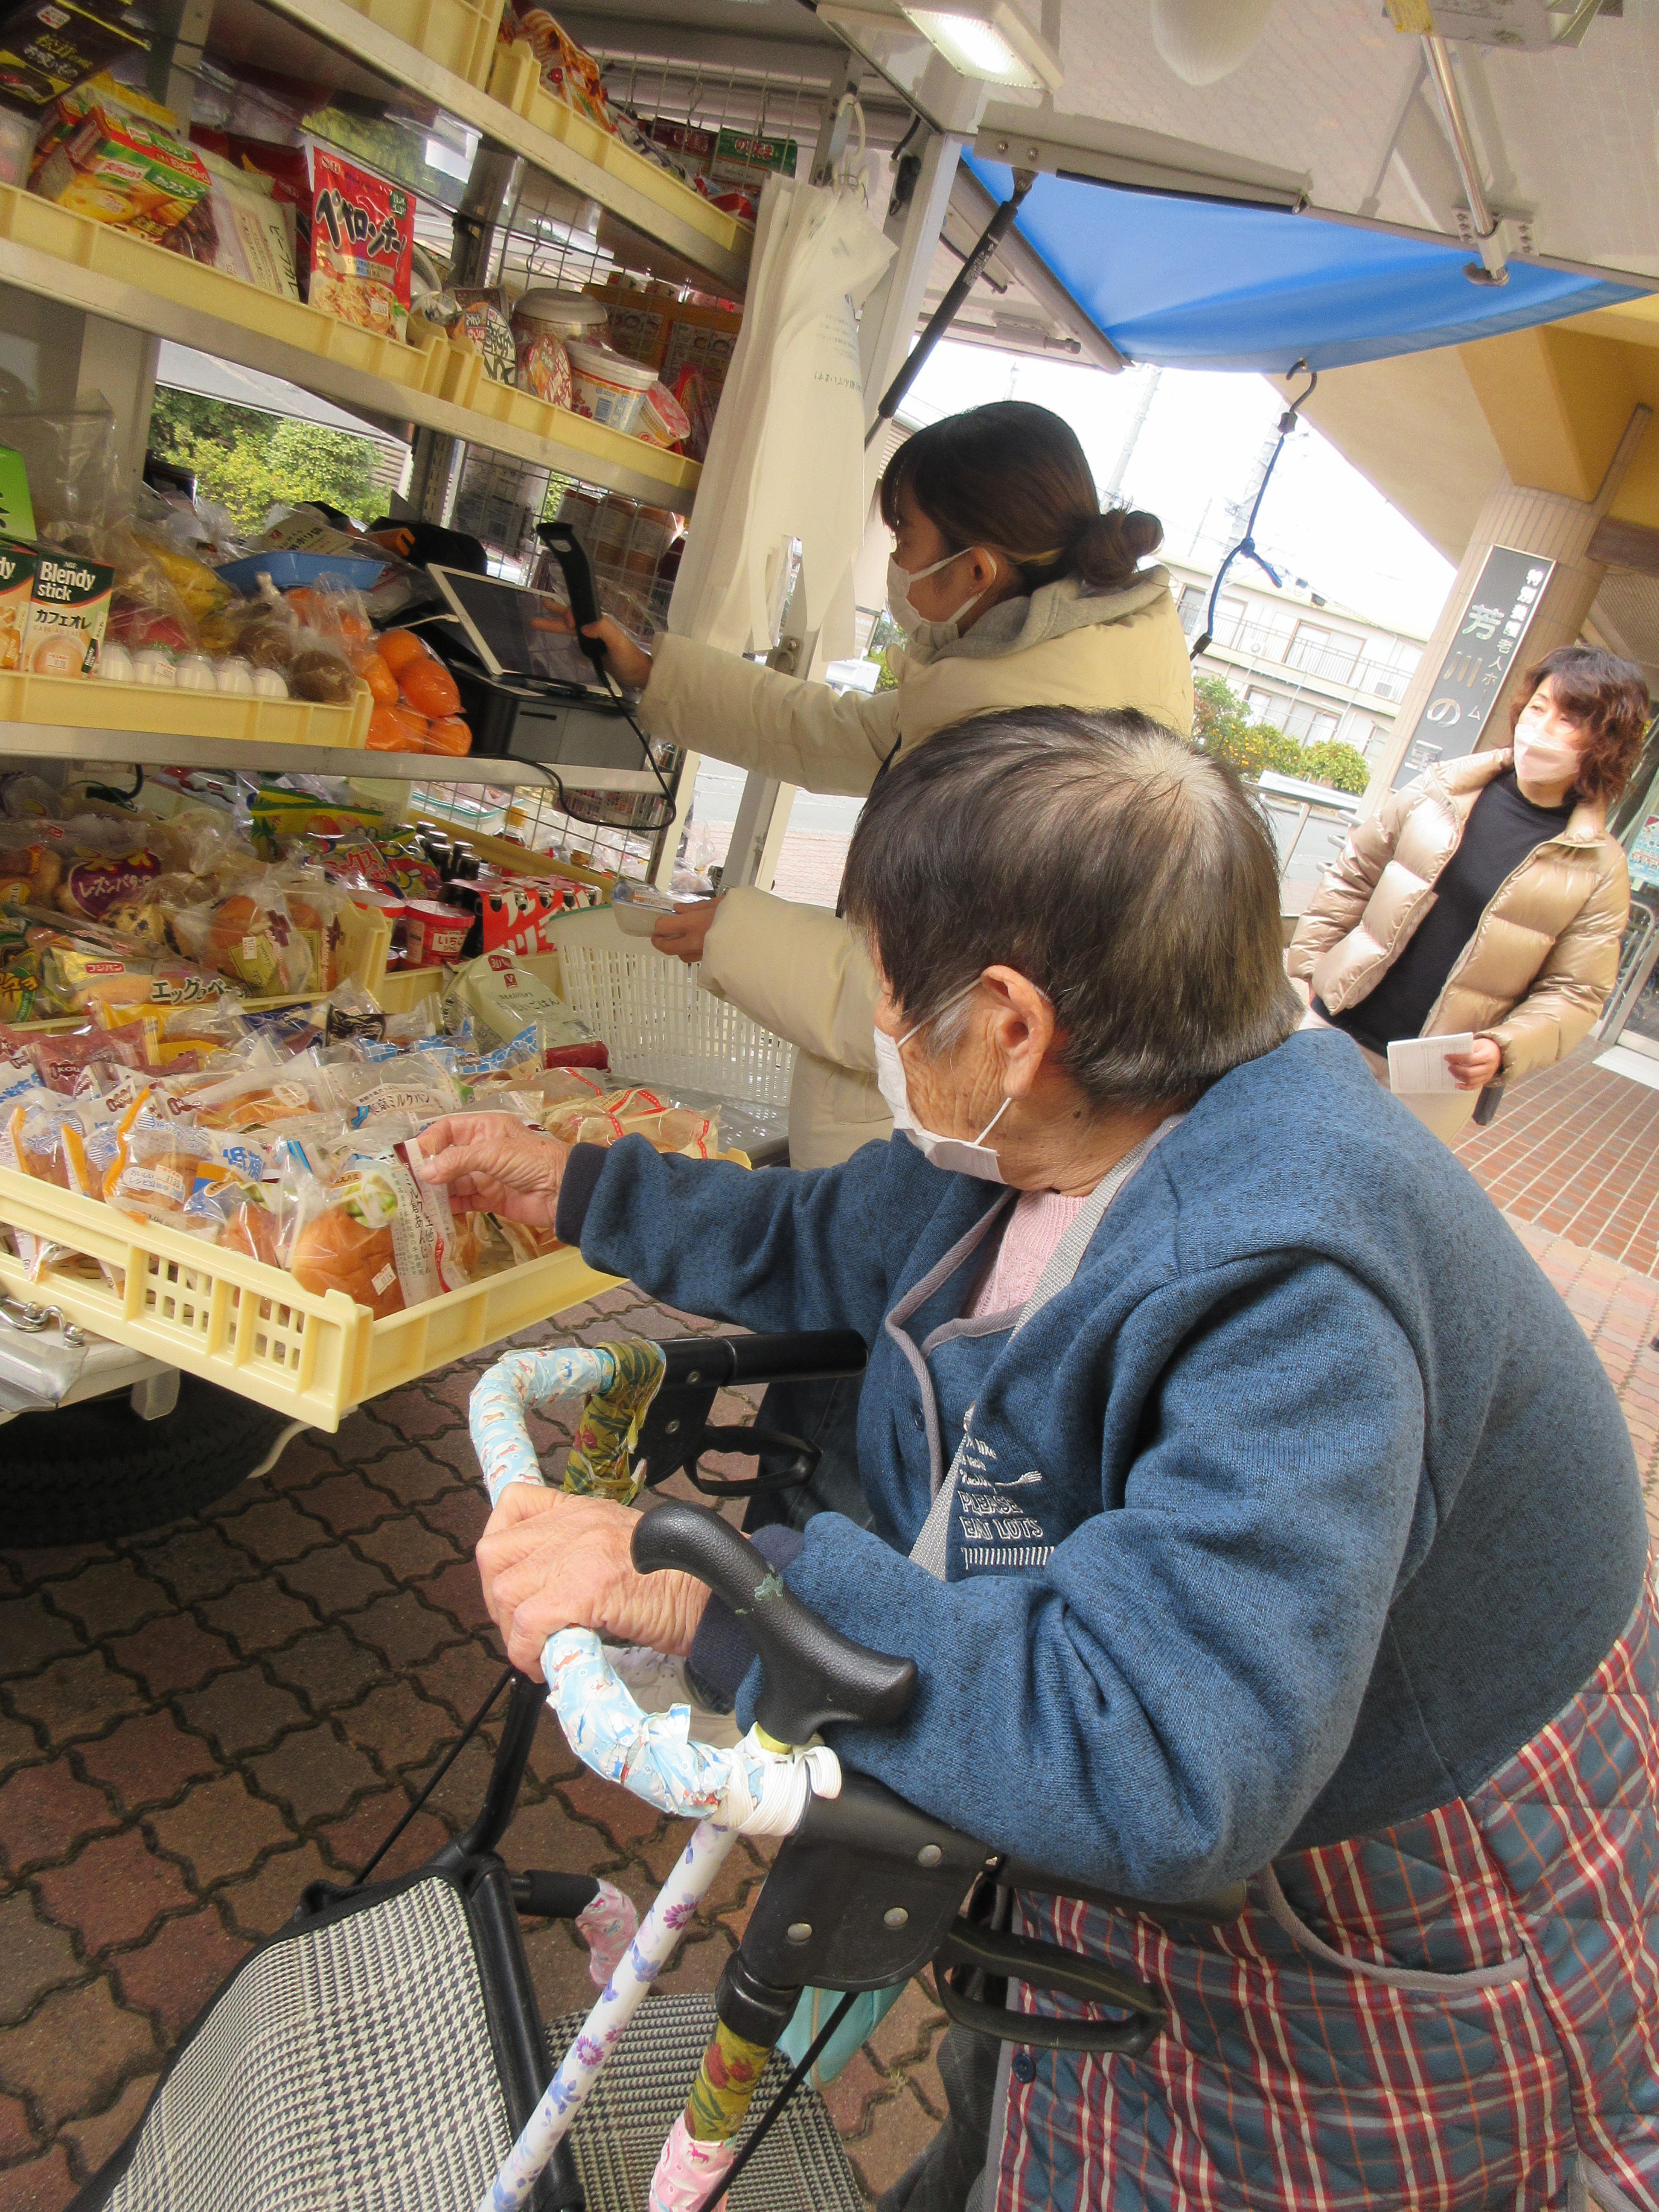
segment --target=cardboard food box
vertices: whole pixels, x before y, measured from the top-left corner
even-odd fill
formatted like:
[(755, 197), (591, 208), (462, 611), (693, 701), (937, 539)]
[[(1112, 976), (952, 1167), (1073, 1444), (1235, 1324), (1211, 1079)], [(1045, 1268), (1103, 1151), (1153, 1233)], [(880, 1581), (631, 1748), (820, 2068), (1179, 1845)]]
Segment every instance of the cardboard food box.
[(309, 304), (345, 323), (403, 340), (406, 335), (411, 291), (413, 204), (409, 193), (319, 148), (313, 153), (313, 202), (311, 223)]
[(521, 955), (556, 951), (558, 941), (550, 925), (577, 904), (574, 886), (550, 885), (544, 887), (521, 884), (482, 887), (477, 915), (480, 933), (477, 950), (484, 953), (503, 949)]
[(0, 541), (0, 672), (15, 672), (22, 666), (23, 637), (27, 627), (35, 577), (36, 558), (32, 551)]
[(111, 603), (114, 571), (111, 567), (43, 550), (37, 554), (29, 609), (22, 635), (21, 666), (33, 674), (78, 675), (92, 673), (104, 639)]
[(0, 6), (0, 101), (38, 118), (52, 102), (119, 57), (149, 50), (149, 40), (141, 16), (120, 6), (99, 7), (94, 0), (25, 0), (25, 5)]
[(70, 211), (160, 241), (208, 198), (211, 181), (199, 156), (173, 133), (128, 105), (98, 100), (55, 143), (34, 172), (32, 190)]

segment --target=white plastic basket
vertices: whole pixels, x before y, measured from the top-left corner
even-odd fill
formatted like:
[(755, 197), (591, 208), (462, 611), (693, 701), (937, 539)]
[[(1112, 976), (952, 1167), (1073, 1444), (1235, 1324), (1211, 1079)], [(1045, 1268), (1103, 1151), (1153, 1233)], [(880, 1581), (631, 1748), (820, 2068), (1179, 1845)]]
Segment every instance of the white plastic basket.
[(626, 1080), (677, 1085), (736, 1101), (744, 1100), (782, 1109), (787, 1105), (796, 1048), (698, 987), (696, 970), (624, 934), (608, 906), (573, 913), (552, 925), (561, 969), (561, 996), (607, 1042), (613, 1071)]

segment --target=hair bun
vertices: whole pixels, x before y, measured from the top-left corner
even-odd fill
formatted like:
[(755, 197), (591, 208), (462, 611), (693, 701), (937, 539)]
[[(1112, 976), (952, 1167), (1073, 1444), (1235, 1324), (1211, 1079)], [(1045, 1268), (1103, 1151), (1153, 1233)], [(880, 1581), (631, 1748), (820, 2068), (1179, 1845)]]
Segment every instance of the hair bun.
[(1109, 507), (1088, 519), (1079, 532), (1071, 551), (1072, 566), (1096, 589), (1121, 589), (1133, 580), (1139, 559), (1158, 548), (1164, 536), (1160, 520), (1150, 513)]
[(1134, 510), (1123, 513), (1121, 519), (1122, 536), (1126, 547), (1138, 560), (1155, 551), (1162, 544), (1164, 533), (1160, 520), (1150, 512)]

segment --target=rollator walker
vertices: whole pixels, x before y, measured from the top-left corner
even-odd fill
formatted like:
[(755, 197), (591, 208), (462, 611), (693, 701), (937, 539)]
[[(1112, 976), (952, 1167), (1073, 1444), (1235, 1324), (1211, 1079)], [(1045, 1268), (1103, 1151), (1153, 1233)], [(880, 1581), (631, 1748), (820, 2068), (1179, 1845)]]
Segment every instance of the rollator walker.
[[(918, 1686), (914, 1662), (854, 1644), (799, 1602), (758, 1551), (710, 1509), (665, 1499), (641, 1515), (631, 1547), (640, 1572), (678, 1569), (699, 1578), (742, 1620), (763, 1667), (754, 1726), (735, 1747), (692, 1741), (688, 1707), (643, 1713), (595, 1633), (569, 1629), (547, 1641), (544, 1686), (512, 1672), (505, 1721), (482, 1808), (470, 1826), (416, 1872), (390, 1881), (310, 1885), (289, 1924), (244, 1960), (173, 2056), (133, 2136), (75, 2202), (79, 2212), (859, 2212), (860, 2194), (810, 2074), (860, 1992), (895, 1990), (931, 1963), (941, 2004), (958, 2024), (1025, 2047), (1138, 2056), (1164, 2025), (1159, 1995), (1091, 1959), (1012, 1932), (1014, 1890), (1129, 1903), (1014, 1861), (842, 1765), (819, 1734), (836, 1723), (888, 1726), (903, 1718)], [(817, 1455), (799, 1438), (709, 1425), (720, 1389), (858, 1374), (866, 1347), (851, 1332), (817, 1332), (510, 1352), (473, 1394), (471, 1429), (493, 1503), (508, 1481), (544, 1480), (525, 1423), (531, 1408), (586, 1393), (563, 1486), (630, 1498), (684, 1469), (703, 1494), (729, 1498), (805, 1481)], [(586, 1765), (660, 1809), (698, 1822), (654, 1905), (635, 1927), (629, 1901), (592, 1875), (507, 1869), (496, 1849), (511, 1820), (544, 1701)], [(713, 2000), (650, 1993), (739, 1833), (780, 1838), (772, 1867)], [(588, 2015), (542, 2026), (520, 1928), (520, 1917), (572, 1919), (587, 1940), (599, 1995)], [(808, 1990), (836, 1997), (799, 2063), (789, 2070), (775, 2049)], [(709, 1449), (773, 1455), (772, 1468), (745, 1481), (704, 1474), (699, 1459)], [(1178, 1909), (1181, 1920), (1232, 1918), (1243, 1905), (1237, 1892)], [(1015, 1984), (1040, 2010), (1014, 2008)]]

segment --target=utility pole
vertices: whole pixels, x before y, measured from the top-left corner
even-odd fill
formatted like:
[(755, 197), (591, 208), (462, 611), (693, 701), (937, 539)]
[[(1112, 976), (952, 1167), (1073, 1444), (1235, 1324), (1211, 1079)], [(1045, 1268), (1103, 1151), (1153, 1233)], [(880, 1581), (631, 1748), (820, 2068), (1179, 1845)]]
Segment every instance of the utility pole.
[(1148, 416), (1161, 380), (1162, 369), (1155, 365), (1141, 373), (1139, 393), (1135, 409), (1110, 477), (1103, 490), (1104, 501), (1110, 502), (1120, 496), (1132, 457)]

